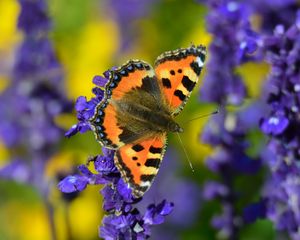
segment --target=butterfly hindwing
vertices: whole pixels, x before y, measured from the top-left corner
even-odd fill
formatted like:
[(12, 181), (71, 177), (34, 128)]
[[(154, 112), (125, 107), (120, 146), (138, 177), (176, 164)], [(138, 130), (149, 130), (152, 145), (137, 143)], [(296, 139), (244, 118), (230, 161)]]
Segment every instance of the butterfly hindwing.
[(166, 52), (158, 57), (155, 63), (155, 72), (160, 84), (167, 102), (169, 105), (173, 115), (177, 115), (182, 109), (189, 97), (193, 89), (197, 82), (203, 66), (205, 60), (206, 50), (204, 46), (201, 45), (197, 46), (192, 46), (189, 48)]
[(149, 88), (154, 87), (150, 84), (155, 72), (150, 65), (144, 62), (136, 60), (131, 60), (122, 66), (109, 72), (109, 80), (104, 87), (105, 89), (103, 99), (96, 107), (94, 116), (90, 120), (91, 125), (95, 134), (97, 140), (104, 146), (109, 148), (116, 149), (122, 146), (127, 142), (136, 140), (141, 137), (125, 128), (121, 129), (119, 124), (120, 120), (120, 115), (117, 111), (116, 107), (113, 103), (116, 101), (121, 101), (123, 97), (131, 91), (131, 90), (145, 86)]
[(166, 134), (162, 134), (162, 135), (130, 144), (127, 144), (117, 150), (115, 156), (115, 164), (120, 172), (122, 177), (132, 190), (132, 194), (137, 198), (142, 196), (148, 189), (151, 185), (157, 173), (165, 151), (166, 145)]

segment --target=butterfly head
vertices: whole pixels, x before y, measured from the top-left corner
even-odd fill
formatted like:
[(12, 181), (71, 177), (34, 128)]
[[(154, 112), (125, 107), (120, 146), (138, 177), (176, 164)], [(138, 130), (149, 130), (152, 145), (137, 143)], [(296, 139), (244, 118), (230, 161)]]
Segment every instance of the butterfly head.
[(171, 120), (168, 124), (168, 130), (171, 132), (175, 132), (182, 133), (183, 131), (183, 130), (176, 122), (172, 121)]

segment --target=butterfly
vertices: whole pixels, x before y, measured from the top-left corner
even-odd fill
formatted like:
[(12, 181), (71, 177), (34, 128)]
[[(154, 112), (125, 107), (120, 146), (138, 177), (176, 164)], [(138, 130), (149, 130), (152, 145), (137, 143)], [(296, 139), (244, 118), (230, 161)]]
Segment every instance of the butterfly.
[(149, 188), (158, 172), (161, 163), (166, 149), (167, 137), (167, 132), (182, 132), (183, 130), (175, 120), (175, 117), (181, 112), (197, 82), (205, 60), (206, 52), (206, 48), (201, 45), (195, 46), (193, 45), (188, 48), (182, 48), (172, 51), (168, 51), (162, 54), (156, 59), (154, 67), (143, 61), (139, 60), (130, 60), (119, 68), (113, 70), (109, 70), (109, 79), (104, 87), (104, 97), (96, 106), (94, 115), (89, 121), (98, 142), (103, 146), (107, 148), (116, 150), (114, 158), (114, 162), (122, 177), (132, 190), (132, 195), (136, 198), (142, 197)]

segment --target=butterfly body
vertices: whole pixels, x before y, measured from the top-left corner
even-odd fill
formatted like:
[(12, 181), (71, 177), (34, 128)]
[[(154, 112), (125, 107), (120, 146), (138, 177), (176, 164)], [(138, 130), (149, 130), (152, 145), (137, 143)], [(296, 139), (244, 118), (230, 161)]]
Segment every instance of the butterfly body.
[[(156, 96), (151, 94), (151, 89), (142, 90), (140, 89), (135, 89), (127, 93), (129, 97), (125, 97), (125, 100), (121, 101), (115, 101), (113, 104), (116, 110), (119, 117), (118, 121), (120, 127), (127, 127), (128, 130), (134, 133), (134, 135), (143, 135), (148, 138), (151, 135), (159, 134), (167, 132), (180, 132), (182, 131), (178, 124), (175, 122), (170, 110), (162, 98), (162, 94), (159, 92)], [(153, 79), (149, 79), (149, 81), (158, 81)], [(157, 91), (160, 91), (158, 88)]]
[(91, 126), (95, 134), (96, 138), (103, 146), (116, 150), (115, 159), (115, 163), (123, 178), (130, 186), (135, 197), (141, 197), (149, 188), (153, 180), (157, 173), (166, 148), (166, 136), (168, 132), (182, 132), (183, 130), (175, 120), (176, 115), (181, 111), (196, 83), (202, 68), (205, 56), (205, 47), (201, 46), (192, 46), (186, 49), (180, 49), (162, 54), (156, 61), (154, 70), (150, 65), (145, 62), (137, 60), (131, 60), (119, 68), (115, 70), (110, 71), (109, 81), (105, 84), (105, 94), (103, 99), (96, 107), (94, 116), (90, 120)]

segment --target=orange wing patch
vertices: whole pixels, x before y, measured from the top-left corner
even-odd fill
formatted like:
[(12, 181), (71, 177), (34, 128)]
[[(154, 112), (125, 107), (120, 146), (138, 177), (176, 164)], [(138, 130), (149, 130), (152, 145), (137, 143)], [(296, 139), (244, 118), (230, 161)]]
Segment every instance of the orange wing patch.
[(137, 198), (142, 196), (148, 189), (151, 185), (157, 173), (166, 148), (166, 134), (131, 144), (127, 144), (119, 149), (117, 151), (115, 157), (115, 164), (120, 172), (122, 177), (132, 190), (132, 194)]
[(155, 65), (155, 72), (158, 79), (163, 90), (164, 95), (172, 111), (172, 115), (177, 115), (181, 110), (185, 104), (198, 80), (202, 68), (204, 63), (206, 51), (205, 47), (201, 46), (193, 47), (186, 49), (179, 49), (175, 51), (166, 52), (157, 58)]
[(131, 90), (138, 87), (142, 86), (143, 82), (142, 82), (145, 77), (153, 77), (155, 73), (151, 66), (144, 62), (136, 60), (131, 60), (116, 70), (110, 71), (110, 75), (109, 80), (104, 87), (105, 89), (105, 94), (103, 99), (96, 107), (94, 116), (90, 120), (91, 126), (98, 142), (105, 147), (113, 149), (117, 149), (125, 144), (119, 138), (123, 131), (118, 125), (118, 119), (117, 113), (115, 107), (111, 102), (115, 100), (120, 100), (123, 96)]

